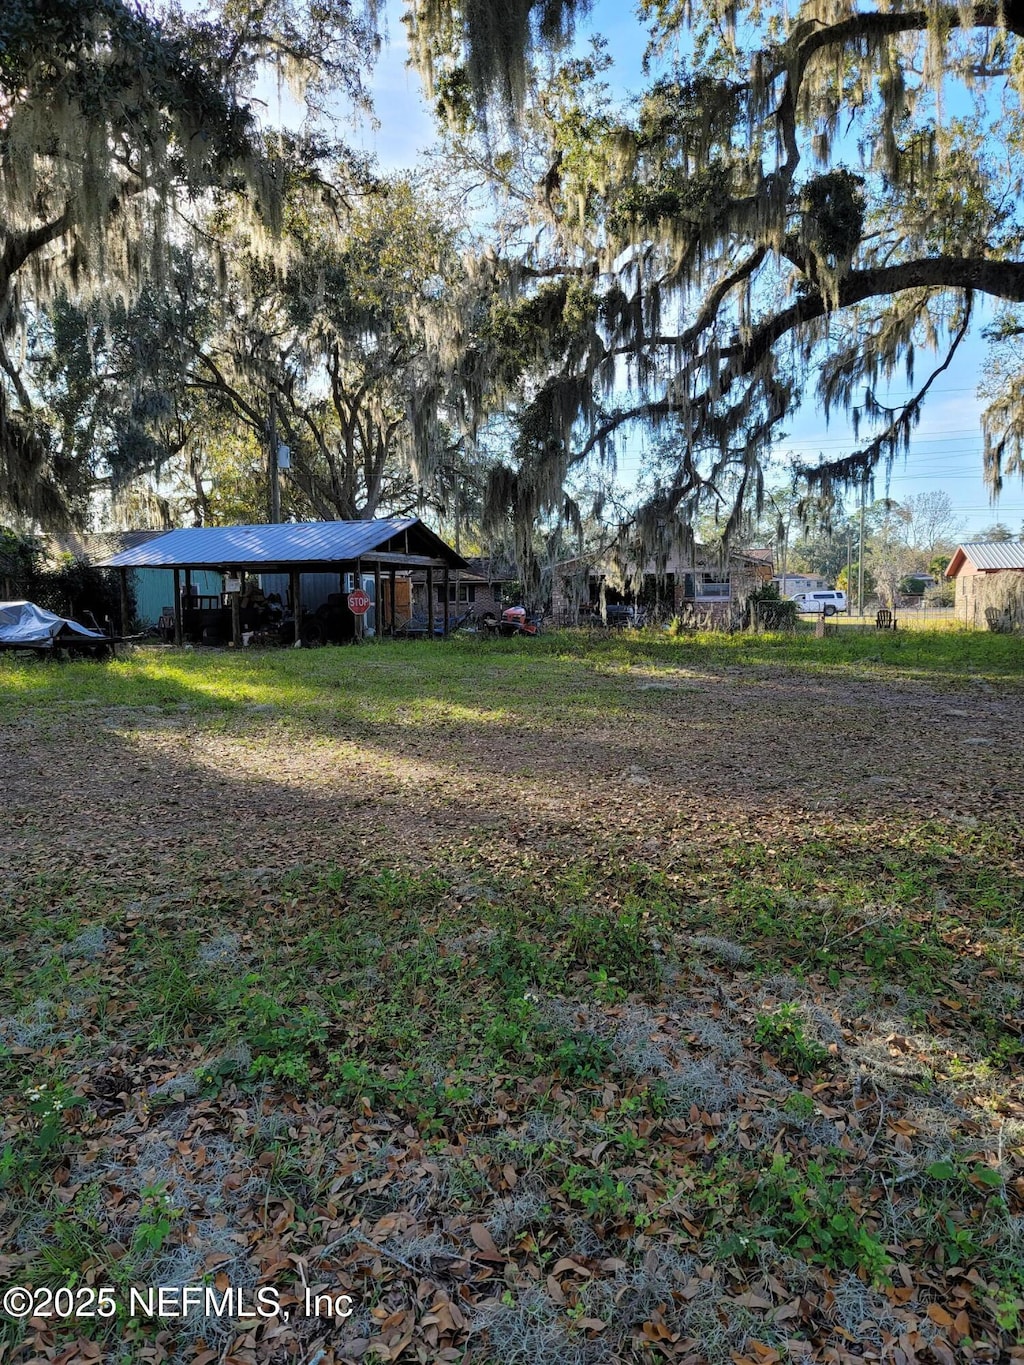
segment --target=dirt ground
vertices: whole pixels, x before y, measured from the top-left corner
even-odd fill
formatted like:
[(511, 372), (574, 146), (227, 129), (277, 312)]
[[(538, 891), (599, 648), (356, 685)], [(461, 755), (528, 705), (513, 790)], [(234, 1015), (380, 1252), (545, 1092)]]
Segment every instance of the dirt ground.
[[(9, 1167), (0, 1166), (0, 1278), (16, 1284), (115, 1285), (119, 1304), (130, 1283), (274, 1286), (288, 1312), (250, 1323), (227, 1317), (8, 1324), (0, 1361), (343, 1362), (360, 1359), (588, 1365), (615, 1361), (1024, 1360), (1013, 1339), (1024, 1319), (1024, 1150), (1021, 1056), (1022, 688), (1012, 681), (647, 661), (513, 684), (500, 657), (448, 687), (433, 657), (422, 691), (381, 703), (381, 680), (338, 675), (346, 704), (215, 699), (185, 689), (159, 703), (68, 694), (9, 711), (0, 734), (0, 902), (6, 910), (0, 1017)], [(350, 1295), (355, 1312), (343, 1323), (300, 1312), (304, 1286)]]
[[(310, 726), (263, 704), (228, 722), (195, 713), (186, 702), (173, 709), (83, 705), (45, 716), (26, 713), (5, 728), (2, 793), (9, 837), (2, 854), (4, 874), (14, 883), (36, 867), (77, 869), (83, 855), (103, 864), (159, 866), (170, 869), (190, 847), (217, 848), (235, 867), (332, 863), (367, 841), (387, 850), (402, 848), (413, 863), (477, 829), (506, 856), (578, 835), (599, 850), (603, 838), (672, 841), (719, 819), (769, 837), (775, 824), (884, 826), (887, 818), (1012, 817), (1023, 809), (1021, 693), (983, 682), (939, 690), (925, 682), (831, 679), (737, 671), (709, 675), (654, 667), (603, 683), (607, 715), (566, 713), (538, 719), (525, 709), (495, 724), (439, 714), (429, 723), (347, 725), (333, 734), (329, 716)], [(552, 847), (555, 866), (565, 851)]]

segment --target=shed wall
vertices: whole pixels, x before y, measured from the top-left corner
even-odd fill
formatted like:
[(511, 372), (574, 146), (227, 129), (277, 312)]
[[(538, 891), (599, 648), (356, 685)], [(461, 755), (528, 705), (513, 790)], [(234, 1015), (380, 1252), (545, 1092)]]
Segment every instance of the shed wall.
[[(165, 607), (173, 610), (174, 586), (173, 569), (131, 569), (136, 607), (136, 617), (141, 626), (155, 626)], [(192, 570), (192, 584), (200, 595), (220, 595), (223, 589), (223, 581), (220, 573), (210, 570)]]
[(1000, 613), (1008, 613), (1013, 627), (1024, 630), (1024, 570), (1009, 569), (987, 572), (964, 572), (968, 567), (966, 563), (956, 578), (955, 615), (957, 620), (974, 628), (987, 629), (986, 611), (991, 608)]

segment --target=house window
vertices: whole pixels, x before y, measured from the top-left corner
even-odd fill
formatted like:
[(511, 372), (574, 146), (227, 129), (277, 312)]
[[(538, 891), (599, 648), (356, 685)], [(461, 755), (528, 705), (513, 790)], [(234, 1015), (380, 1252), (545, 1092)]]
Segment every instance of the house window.
[[(476, 585), (463, 583), (457, 585), (453, 582), (448, 584), (448, 598), (451, 603), (471, 604), (475, 602)], [(437, 599), (440, 604), (444, 602), (444, 584), (438, 584), (436, 590)]]
[(730, 583), (728, 578), (723, 580), (713, 579), (710, 575), (698, 575), (697, 594), (698, 599), (730, 599)]

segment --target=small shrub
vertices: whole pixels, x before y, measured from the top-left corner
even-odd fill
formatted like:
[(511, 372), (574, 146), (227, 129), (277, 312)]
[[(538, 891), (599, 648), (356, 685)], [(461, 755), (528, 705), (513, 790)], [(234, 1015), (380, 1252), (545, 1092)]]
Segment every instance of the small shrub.
[(658, 979), (656, 956), (644, 931), (639, 910), (635, 908), (613, 915), (578, 912), (572, 916), (564, 955), (568, 963), (593, 973), (604, 970), (607, 980), (623, 990), (649, 989)]
[(804, 1172), (793, 1167), (785, 1154), (777, 1153), (767, 1171), (758, 1171), (750, 1199), (750, 1210), (765, 1220), (755, 1233), (758, 1238), (769, 1237), (784, 1248), (790, 1247), (808, 1259), (834, 1270), (862, 1270), (873, 1283), (884, 1283), (891, 1260), (884, 1245), (859, 1219), (848, 1202), (846, 1180), (833, 1177), (833, 1168), (811, 1161)]
[(790, 1002), (780, 1006), (774, 1014), (757, 1016), (755, 1028), (755, 1039), (758, 1044), (772, 1052), (780, 1061), (801, 1076), (810, 1075), (828, 1061), (830, 1053), (808, 1034), (798, 1006)]

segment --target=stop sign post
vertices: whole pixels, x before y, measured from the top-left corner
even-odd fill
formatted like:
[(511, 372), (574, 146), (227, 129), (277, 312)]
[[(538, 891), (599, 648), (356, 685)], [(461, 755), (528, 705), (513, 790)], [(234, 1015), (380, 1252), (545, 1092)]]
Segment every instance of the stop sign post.
[(347, 601), (348, 606), (354, 615), (359, 616), (363, 616), (368, 610), (371, 604), (370, 598), (364, 590), (360, 589), (356, 589), (348, 594)]

